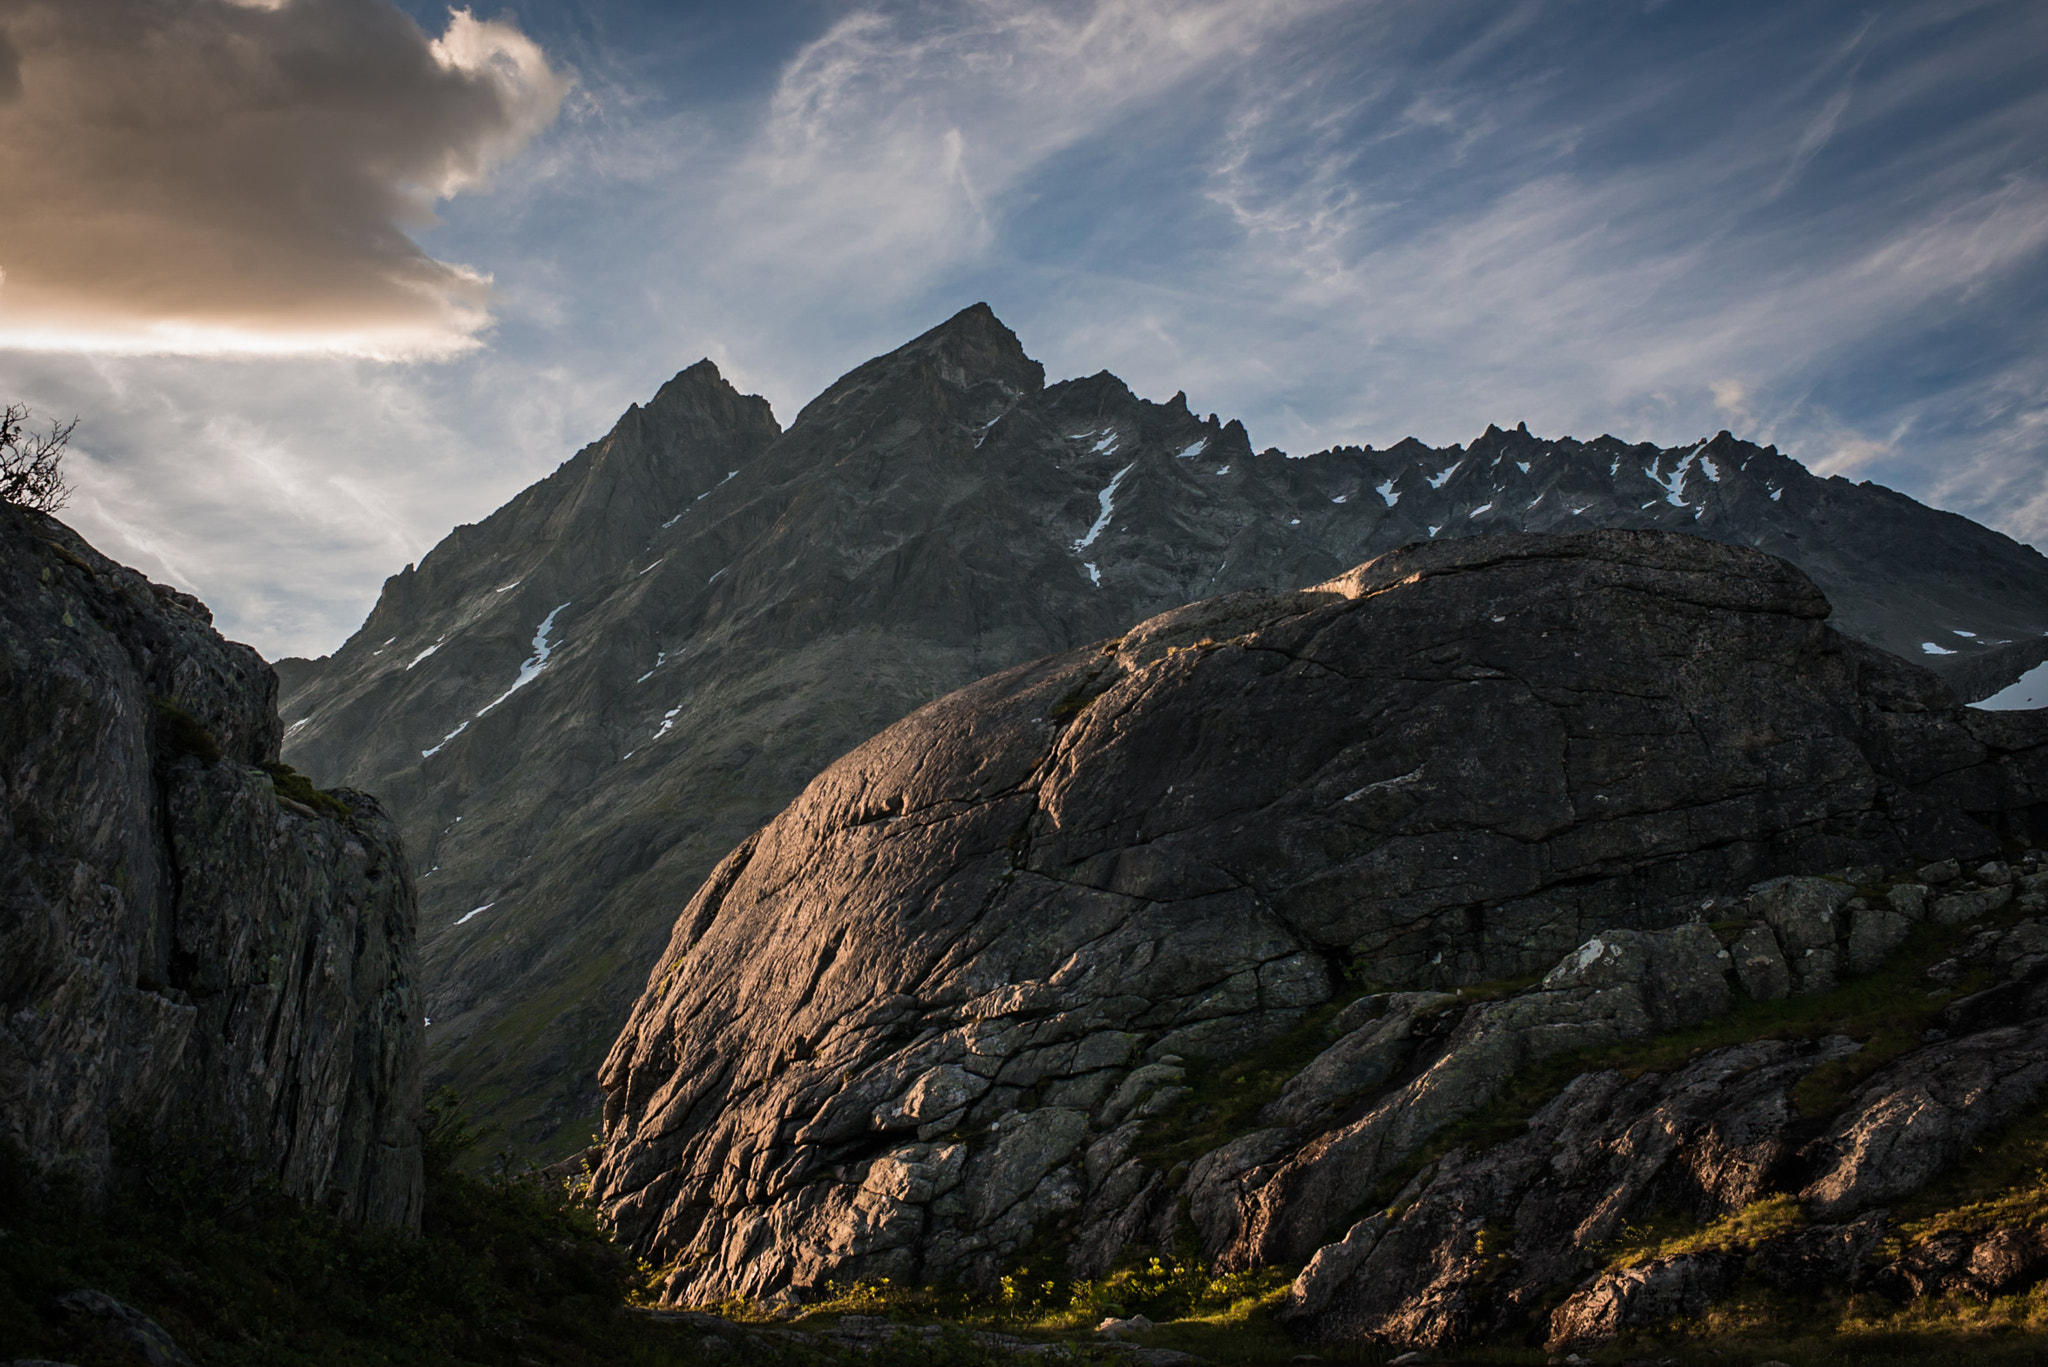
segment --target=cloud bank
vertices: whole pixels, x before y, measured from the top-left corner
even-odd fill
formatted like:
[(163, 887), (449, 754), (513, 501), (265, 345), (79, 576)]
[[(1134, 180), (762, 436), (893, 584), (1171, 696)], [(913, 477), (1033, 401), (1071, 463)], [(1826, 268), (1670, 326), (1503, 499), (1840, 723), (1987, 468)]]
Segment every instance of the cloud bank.
[(554, 118), (570, 82), (514, 24), (452, 10), (444, 34), (433, 39), (386, 0), (0, 0), (0, 347), (110, 353), (285, 354), (312, 352), (391, 358), (443, 356), (467, 349), (488, 320), (489, 276), (430, 256), (408, 235), (434, 223), (437, 202), (476, 185)]

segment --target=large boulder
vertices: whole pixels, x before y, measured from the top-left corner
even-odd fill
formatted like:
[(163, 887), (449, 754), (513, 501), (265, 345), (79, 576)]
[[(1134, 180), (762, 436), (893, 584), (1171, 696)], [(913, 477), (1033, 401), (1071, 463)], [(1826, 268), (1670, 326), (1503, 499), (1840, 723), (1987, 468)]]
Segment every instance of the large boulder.
[(154, 1142), (228, 1148), (295, 1194), (356, 1220), (416, 1225), (421, 1201), (420, 1074), (422, 1043), (413, 889), (394, 827), (366, 793), (319, 794), (277, 764), (276, 678), (254, 650), (221, 639), (199, 601), (106, 560), (56, 520), (0, 505), (0, 1135), (42, 1169), (69, 1176), (91, 1197), (106, 1192), (116, 1132), (128, 1127)]
[[(1683, 1024), (1726, 1008), (1735, 963), (1701, 921), (1726, 918), (1709, 894), (1850, 865), (1982, 860), (2048, 791), (2048, 728), (2038, 716), (1962, 712), (1938, 679), (1829, 630), (1827, 602), (1798, 569), (1766, 555), (1674, 534), (1601, 532), (1411, 545), (1300, 594), (1237, 594), (1163, 614), (1114, 641), (1010, 670), (928, 705), (843, 758), (722, 864), (688, 904), (604, 1070), (606, 1145), (592, 1191), (623, 1239), (673, 1272), (667, 1294), (684, 1302), (876, 1274), (988, 1282), (1027, 1240), (1067, 1229), (1074, 1258), (1095, 1267), (1124, 1243), (1170, 1237), (1182, 1210), (1211, 1258), (1302, 1261), (1348, 1226), (1357, 1201), (1437, 1127), (1470, 1112), (1531, 1058)], [(1235, 1058), (1283, 1037), (1342, 987), (1443, 992), (1556, 967), (1530, 991), (1468, 1011), (1383, 996), (1345, 1049), (1280, 1097), (1259, 1128), (1170, 1173), (1148, 1167), (1141, 1136), (1180, 1096), (1182, 1066)], [(1833, 972), (1834, 892), (1761, 890), (1761, 933), (1815, 951), (1776, 991)], [(965, 1146), (962, 1178), (888, 1185), (940, 1144)]]

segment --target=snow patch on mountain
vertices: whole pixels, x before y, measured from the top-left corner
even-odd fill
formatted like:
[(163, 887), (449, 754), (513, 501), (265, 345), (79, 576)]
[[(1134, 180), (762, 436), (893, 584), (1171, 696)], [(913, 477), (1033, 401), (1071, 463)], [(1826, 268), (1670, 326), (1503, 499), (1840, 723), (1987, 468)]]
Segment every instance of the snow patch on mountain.
[(546, 666), (556, 644), (549, 639), (555, 622), (561, 612), (571, 605), (566, 601), (551, 611), (540, 623), (532, 642), (534, 654), (521, 665), (518, 676), (509, 688), (477, 712), (476, 717), (482, 717), (538, 676)]
[(1968, 705), (1983, 710), (2026, 710), (2048, 706), (2048, 661), (2029, 670), (2013, 683), (1989, 697)]
[(1092, 545), (1109, 524), (1113, 513), (1113, 498), (1120, 484), (1134, 466), (1134, 461), (1115, 473), (1107, 486), (1098, 493), (1100, 511), (1098, 517), (1085, 534), (1072, 543), (1072, 550), (1077, 553)]

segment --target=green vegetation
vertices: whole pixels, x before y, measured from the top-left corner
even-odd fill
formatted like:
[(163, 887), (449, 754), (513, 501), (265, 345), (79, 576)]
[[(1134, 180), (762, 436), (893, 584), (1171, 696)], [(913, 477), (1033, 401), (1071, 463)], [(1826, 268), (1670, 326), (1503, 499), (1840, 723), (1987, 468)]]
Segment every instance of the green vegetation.
[[(1187, 1062), (1186, 1094), (1175, 1106), (1151, 1122), (1134, 1153), (1163, 1168), (1190, 1161), (1232, 1139), (1260, 1127), (1259, 1111), (1279, 1097), (1287, 1082), (1334, 1042), (1331, 1025), (1344, 1009), (1383, 987), (1355, 982), (1306, 1014), (1296, 1025), (1266, 1045), (1228, 1061), (1192, 1058)], [(1436, 1012), (1422, 1012), (1419, 1019), (1512, 995), (1539, 982), (1541, 973), (1463, 987)]]
[[(0, 1351), (94, 1364), (66, 1335), (52, 1301), (68, 1290), (92, 1286), (145, 1311), (206, 1367), (398, 1367), (852, 1361), (899, 1367), (1008, 1360), (976, 1335), (993, 1332), (1070, 1345), (1080, 1362), (1119, 1362), (1092, 1332), (1099, 1321), (1143, 1314), (1157, 1325), (1142, 1341), (1228, 1364), (1283, 1363), (1303, 1350), (1274, 1320), (1293, 1270), (1275, 1267), (1216, 1277), (1187, 1250), (1139, 1255), (1096, 1280), (1066, 1277), (1056, 1240), (1042, 1241), (991, 1294), (870, 1281), (835, 1287), (792, 1320), (777, 1314), (746, 1300), (715, 1308), (737, 1326), (726, 1349), (705, 1348), (706, 1326), (646, 1314), (662, 1276), (611, 1243), (576, 1199), (580, 1183), (474, 1171), (476, 1140), (443, 1097), (431, 1110), (426, 1209), (420, 1236), (351, 1228), (276, 1193), (226, 1161), (133, 1140), (124, 1151), (126, 1177), (102, 1215), (0, 1161), (0, 1325), (21, 1326)], [(1809, 1075), (1794, 1095), (1806, 1116), (1831, 1114), (1874, 1069), (1912, 1047), (1949, 1002), (1981, 985), (1982, 974), (1929, 993), (1924, 969), (1952, 954), (1973, 928), (1920, 927), (1882, 970), (1825, 994), (1739, 1004), (1731, 1014), (1693, 1029), (1563, 1057), (1526, 1072), (1484, 1111), (1445, 1132), (1386, 1181), (1378, 1203), (1450, 1147), (1510, 1139), (1571, 1078), (1594, 1068), (1665, 1072), (1708, 1050), (1753, 1039), (1851, 1035), (1864, 1049)], [(1587, 1355), (1597, 1361), (1668, 1357), (1682, 1363), (1888, 1364), (2048, 1362), (2048, 1287), (1987, 1301), (1952, 1295), (1896, 1305), (1868, 1291), (1790, 1296), (1747, 1281), (1702, 1317), (1620, 1340)], [(1886, 1261), (1930, 1234), (2048, 1222), (2048, 1106), (1985, 1139), (1964, 1163), (1894, 1209), (1894, 1231), (1872, 1258)], [(1263, 1049), (1231, 1061), (1190, 1061), (1187, 1098), (1151, 1126), (1147, 1155), (1170, 1168), (1256, 1126), (1258, 1112), (1328, 1041), (1333, 1017), (1366, 991), (1355, 985)], [(1664, 1213), (1630, 1228), (1606, 1254), (1612, 1268), (1709, 1248), (1738, 1254), (1807, 1223), (1797, 1199), (1781, 1193), (1704, 1225)], [(943, 1327), (936, 1337), (901, 1336), (859, 1353), (796, 1331), (832, 1329), (842, 1314)], [(1549, 1357), (1521, 1331), (1465, 1353), (1471, 1362), (1536, 1363)], [(1316, 1348), (1327, 1361), (1385, 1362), (1397, 1347)], [(1465, 988), (1456, 1005), (1511, 994), (1530, 979)], [(303, 775), (272, 772), (282, 794), (306, 802)], [(2014, 908), (1986, 921), (2006, 925), (2023, 914)]]
[[(167, 758), (193, 757), (209, 764), (220, 762), (224, 753), (216, 737), (176, 700), (158, 695), (153, 698), (158, 746)], [(279, 796), (302, 805), (319, 815), (345, 820), (353, 815), (352, 809), (337, 797), (314, 786), (310, 779), (288, 764), (279, 762), (262, 764)]]
[(1680, 1255), (1710, 1251), (1729, 1253), (1748, 1250), (1761, 1242), (1798, 1231), (1808, 1223), (1804, 1208), (1793, 1195), (1779, 1194), (1760, 1199), (1702, 1227), (1688, 1227), (1690, 1222), (1655, 1222), (1626, 1229), (1619, 1243), (1620, 1250), (1608, 1263), (1609, 1268), (1624, 1268)]
[[(1989, 983), (1982, 970), (1930, 993), (1924, 973), (1981, 928), (2007, 926), (2026, 916), (2015, 905), (1966, 928), (1920, 925), (1881, 970), (1826, 993), (1770, 1003), (1742, 1001), (1731, 1014), (1690, 1030), (1560, 1058), (1522, 1075), (1486, 1111), (1448, 1130), (1383, 1185), (1388, 1191), (1454, 1146), (1495, 1143), (1519, 1133), (1530, 1115), (1572, 1077), (1600, 1067), (1635, 1075), (1672, 1070), (1704, 1051), (1755, 1039), (1847, 1035), (1864, 1045), (1857, 1054), (1813, 1070), (1793, 1091), (1794, 1104), (1810, 1119), (1832, 1115), (1882, 1065), (1913, 1048), (1950, 1002)], [(2048, 1285), (1987, 1301), (1960, 1292), (1896, 1304), (1873, 1292), (1834, 1288), (1810, 1295), (1786, 1294), (1748, 1280), (1698, 1319), (1677, 1322), (1657, 1332), (1629, 1334), (1587, 1357), (1600, 1361), (1669, 1357), (1683, 1363), (1782, 1361), (1795, 1367), (1829, 1364), (2011, 1364), (2048, 1362)], [(1894, 1207), (1892, 1232), (1869, 1256), (1880, 1265), (1935, 1232), (2035, 1225), (2048, 1221), (2048, 1106), (2031, 1111), (1975, 1147), (1966, 1161)], [(1704, 1225), (1664, 1212), (1631, 1227), (1610, 1251), (1606, 1266), (1613, 1270), (1683, 1253), (1713, 1250), (1738, 1254), (1806, 1225), (1807, 1217), (1796, 1197), (1779, 1193)], [(1505, 1362), (1529, 1346), (1520, 1337), (1475, 1349), (1474, 1359)]]
[(1953, 1229), (1977, 1232), (1997, 1227), (2048, 1223), (2048, 1106), (2028, 1112), (1972, 1148), (1969, 1158), (1893, 1207), (1901, 1244)]
[(279, 795), (309, 808), (322, 815), (345, 820), (353, 815), (352, 809), (337, 797), (314, 786), (311, 780), (288, 764), (279, 762), (263, 764), (262, 768), (270, 776)]
[(159, 696), (153, 698), (156, 720), (156, 731), (159, 747), (167, 757), (193, 756), (208, 764), (220, 761), (223, 753), (217, 739), (196, 719), (173, 699)]
[[(861, 1281), (845, 1286), (829, 1282), (824, 1298), (805, 1306), (795, 1328), (826, 1328), (842, 1315), (874, 1316), (905, 1324), (936, 1325), (1069, 1344), (1084, 1362), (1115, 1363), (1122, 1359), (1099, 1346), (1094, 1330), (1104, 1319), (1143, 1315), (1158, 1325), (1141, 1340), (1147, 1347), (1176, 1349), (1228, 1364), (1286, 1361), (1303, 1350), (1271, 1320), (1292, 1277), (1275, 1267), (1213, 1277), (1201, 1262), (1173, 1257), (1137, 1257), (1101, 1279), (1069, 1279), (1057, 1255), (1047, 1254), (1019, 1265), (989, 1294), (944, 1288)], [(767, 1321), (771, 1313), (755, 1302), (739, 1299), (717, 1307), (718, 1313), (741, 1323)], [(1392, 1355), (1393, 1350), (1363, 1349), (1357, 1354), (1333, 1354), (1333, 1360), (1375, 1362)]]

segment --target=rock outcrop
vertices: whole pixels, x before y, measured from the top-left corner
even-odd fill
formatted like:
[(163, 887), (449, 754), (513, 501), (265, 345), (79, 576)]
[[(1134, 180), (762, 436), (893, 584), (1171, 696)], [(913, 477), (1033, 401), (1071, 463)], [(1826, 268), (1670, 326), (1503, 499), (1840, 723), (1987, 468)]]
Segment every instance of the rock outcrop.
[(1814, 476), (1781, 452), (1725, 434), (1668, 448), (1606, 436), (1584, 441), (1492, 426), (1466, 444), (1257, 451), (1242, 424), (1191, 411), (1185, 396), (1144, 400), (1107, 372), (1054, 383), (986, 306), (975, 306), (831, 384), (782, 428), (762, 400), (737, 393), (707, 361), (684, 370), (558, 470), (393, 577), (361, 630), (326, 659), (283, 662), (286, 758), (320, 780), (374, 790), (398, 817), (420, 874), (432, 1078), (477, 1099), (511, 1144), (546, 1162), (585, 1145), (603, 1098), (592, 1081), (680, 907), (733, 847), (776, 815), (828, 764), (919, 706), (998, 670), (1107, 637), (1165, 610), (1238, 590), (1293, 591), (1413, 541), (1598, 527), (1676, 530), (1761, 549), (1799, 564), (1831, 598), (1837, 630), (1940, 669), (1965, 667), (1981, 698), (2033, 662), (2022, 647), (2048, 630), (2048, 561), (2029, 546), (1874, 485)]
[(199, 601), (110, 562), (55, 520), (0, 505), (0, 1089), (0, 1135), (40, 1168), (74, 1177), (88, 1194), (106, 1190), (118, 1132), (240, 1155), (292, 1193), (357, 1221), (416, 1225), (421, 1200), (420, 1109), (421, 1007), (416, 967), (414, 894), (394, 826), (367, 793), (322, 794), (279, 764), (275, 676), (253, 650), (220, 639)]
[[(668, 1294), (680, 1303), (872, 1275), (987, 1282), (1031, 1239), (1064, 1238), (1075, 1273), (1101, 1271), (1123, 1246), (1192, 1236), (1217, 1264), (1325, 1263), (1322, 1316), (1355, 1327), (1410, 1313), (1343, 1295), (1399, 1227), (1347, 1231), (1366, 1198), (1427, 1140), (1536, 1060), (1715, 1017), (1753, 980), (1785, 993), (1826, 991), (1893, 932), (1872, 903), (1824, 881), (1769, 882), (1813, 870), (1984, 860), (2031, 821), (2048, 785), (2048, 719), (1963, 711), (1934, 676), (1830, 631), (1819, 590), (1785, 561), (1683, 535), (1598, 532), (1458, 540), (1403, 548), (1305, 593), (1241, 593), (1164, 613), (1111, 642), (1012, 669), (929, 705), (848, 755), (724, 861), (688, 905), (604, 1071), (606, 1142), (592, 1190), (620, 1234), (648, 1258), (676, 1264)], [(1328, 1048), (1298, 1069), (1253, 1128), (1170, 1168), (1146, 1146), (1159, 1117), (1186, 1103), (1191, 1068), (1268, 1047), (1357, 983), (1379, 987), (1337, 1016)], [(1720, 1151), (1746, 1149), (1734, 1118), (1661, 1083), (1593, 1102), (1581, 1121), (1680, 1113)], [(1838, 1046), (1821, 1042), (1754, 1059), (1752, 1110)], [(1765, 1158), (1737, 1153), (1698, 1181), (1725, 1200)], [(1581, 1191), (1610, 1193), (1621, 1176), (1590, 1158)], [(1460, 996), (1477, 983), (1536, 974), (1528, 990)], [(1470, 1313), (1443, 1306), (1424, 1315), (1454, 1338)], [(1737, 952), (1708, 926), (1734, 920)], [(1426, 1189), (1408, 1218), (1435, 1219)], [(1468, 1272), (1479, 1248), (1443, 1254)], [(1447, 1159), (1429, 1190), (1458, 1177)]]
[[(1989, 1002), (2012, 1003), (2039, 986), (2046, 924), (2033, 918), (1976, 936), (1960, 957), (2000, 974), (1995, 986), (1949, 1005), (1932, 1039), (1875, 1070), (1833, 1114), (1805, 1115), (1793, 1091), (1817, 1069), (1848, 1061), (1865, 1047), (1849, 1037), (1767, 1038), (1703, 1051), (1668, 1072), (1591, 1071), (1572, 1080), (1515, 1138), (1480, 1149), (1453, 1149), (1401, 1196), (1320, 1251), (1296, 1280), (1282, 1317), (1308, 1339), (1431, 1347), (1533, 1329), (1552, 1349), (1581, 1348), (1699, 1314), (1746, 1278), (1784, 1293), (1871, 1288), (1898, 1300), (1962, 1290), (1988, 1299), (2048, 1276), (2048, 1236), (2029, 1202), (2015, 1224), (1992, 1204), (1970, 1208), (1968, 1225), (1917, 1234), (1891, 1226), (1886, 1202), (1910, 1195), (1962, 1158), (1973, 1142), (2048, 1099), (2048, 1016), (1976, 1029)], [(1628, 1228), (1677, 1218), (1699, 1231), (1687, 1246), (1609, 1265)], [(1879, 1257), (1888, 1234), (1904, 1246), (1893, 1256)], [(1750, 897), (1751, 910), (1771, 900), (1768, 886)], [(2028, 880), (2048, 885), (2037, 861)]]

